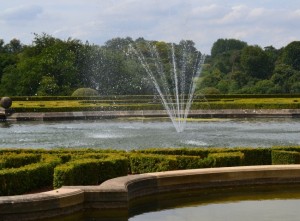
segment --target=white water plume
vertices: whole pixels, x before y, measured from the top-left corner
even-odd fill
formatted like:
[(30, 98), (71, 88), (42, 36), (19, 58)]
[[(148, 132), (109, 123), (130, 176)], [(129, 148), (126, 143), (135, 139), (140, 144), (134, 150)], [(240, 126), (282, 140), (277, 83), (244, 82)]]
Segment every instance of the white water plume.
[(181, 44), (180, 47), (170, 44), (168, 45), (169, 49), (169, 61), (166, 69), (166, 62), (163, 62), (158, 50), (157, 47), (149, 42), (145, 42), (142, 50), (137, 44), (129, 46), (129, 50), (135, 54), (147, 74), (151, 80), (159, 95), (163, 105), (169, 116), (177, 132), (182, 132), (186, 125), (186, 120), (193, 101), (195, 89), (196, 89), (195, 80), (200, 76), (205, 58), (201, 53), (196, 51), (186, 43)]

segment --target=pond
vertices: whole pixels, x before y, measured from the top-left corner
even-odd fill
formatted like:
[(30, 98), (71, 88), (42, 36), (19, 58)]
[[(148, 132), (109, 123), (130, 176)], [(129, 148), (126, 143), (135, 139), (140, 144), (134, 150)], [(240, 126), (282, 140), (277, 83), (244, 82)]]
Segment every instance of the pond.
[(294, 221), (299, 220), (300, 192), (300, 185), (294, 185), (284, 186), (282, 185), (275, 185), (271, 186), (259, 186), (236, 188), (228, 188), (211, 190), (206, 192), (195, 193), (189, 194), (190, 198), (188, 199), (187, 195), (183, 198), (175, 200), (173, 203), (161, 200), (160, 203), (156, 203), (157, 207), (143, 213), (132, 216), (128, 221), (148, 221), (152, 220), (161, 221), (181, 221), (185, 220), (192, 221), (200, 220), (207, 221), (254, 221), (280, 221), (284, 220), (289, 221)]
[(207, 221), (277, 221), (299, 221), (300, 193), (300, 185), (296, 184), (282, 185), (278, 184), (276, 185), (266, 185), (235, 187), (226, 187), (184, 192), (171, 193), (160, 195), (156, 195), (136, 200), (130, 203), (129, 213), (121, 210), (103, 211), (95, 210), (89, 210), (62, 217), (57, 217), (53, 219), (39, 220), (40, 221), (64, 221), (68, 220), (77, 221), (166, 221), (196, 221), (200, 220)]
[(275, 145), (300, 145), (300, 118), (262, 118), (228, 119), (189, 119), (185, 130), (181, 133), (177, 133), (172, 124), (166, 119), (137, 118), (131, 119), (121, 119), (86, 121), (28, 122), (12, 122), (0, 123), (0, 148), (54, 148), (61, 147), (106, 148), (123, 149), (127, 150), (154, 147), (233, 147), (237, 146), (268, 147)]

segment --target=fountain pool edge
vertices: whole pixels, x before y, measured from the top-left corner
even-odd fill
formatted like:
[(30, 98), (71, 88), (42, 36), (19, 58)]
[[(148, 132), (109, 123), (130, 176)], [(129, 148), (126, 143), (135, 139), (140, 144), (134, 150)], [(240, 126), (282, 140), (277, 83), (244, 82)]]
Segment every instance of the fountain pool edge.
[[(125, 117), (168, 117), (167, 111), (163, 110), (148, 110), (132, 111), (103, 111), (63, 112), (36, 112), (14, 113), (10, 115), (6, 116), (6, 120), (11, 121), (44, 121), (67, 120), (76, 120), (99, 119), (105, 119)], [(230, 118), (249, 117), (300, 117), (300, 109), (222, 109), (218, 110), (190, 110), (188, 117), (193, 117), (197, 118), (204, 117)]]
[(56, 190), (41, 193), (24, 195), (0, 197), (0, 220), (6, 221), (15, 220), (33, 220), (60, 216), (80, 211), (84, 209), (95, 209), (104, 211), (113, 210), (128, 213), (130, 207), (129, 202), (135, 199), (157, 194), (168, 193), (191, 190), (197, 190), (207, 188), (243, 186), (244, 185), (273, 184), (283, 184), (300, 183), (300, 165), (270, 165), (266, 166), (250, 166), (186, 170), (162, 172), (134, 175), (130, 175), (109, 180), (98, 186), (66, 186)]

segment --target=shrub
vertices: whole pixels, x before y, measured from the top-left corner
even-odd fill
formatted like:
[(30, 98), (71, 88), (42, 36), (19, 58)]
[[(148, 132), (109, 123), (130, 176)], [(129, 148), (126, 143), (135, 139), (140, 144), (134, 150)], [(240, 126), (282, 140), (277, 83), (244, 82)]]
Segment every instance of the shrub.
[(7, 168), (18, 168), (24, 166), (28, 164), (36, 163), (40, 161), (41, 157), (41, 155), (39, 154), (29, 154), (23, 153), (17, 154), (11, 153), (13, 154), (6, 154), (1, 156), (0, 159), (0, 169)]
[(236, 151), (242, 152), (244, 154), (243, 165), (249, 166), (252, 165), (270, 165), (272, 164), (271, 155), (272, 149), (270, 148), (261, 148), (257, 147), (259, 148), (232, 148)]
[(165, 155), (167, 156), (148, 154), (135, 153), (137, 154), (131, 154), (129, 158), (131, 171), (134, 174), (138, 173), (158, 172), (162, 171), (175, 170), (178, 168), (178, 164), (176, 158), (177, 157)]
[(75, 97), (82, 97), (97, 96), (99, 95), (97, 90), (89, 88), (80, 88), (76, 90), (72, 93), (72, 95), (70, 96)]
[(273, 150), (272, 153), (272, 163), (273, 165), (280, 164), (299, 164), (300, 162), (300, 153), (295, 151), (289, 151), (277, 150)]
[(45, 156), (41, 162), (27, 165), (19, 168), (13, 168), (2, 170), (0, 170), (0, 196), (11, 195), (22, 194), (27, 192), (33, 190), (43, 187), (50, 186), (53, 179), (53, 175), (54, 167), (60, 163), (60, 159), (52, 156)]
[(54, 173), (53, 187), (58, 188), (64, 185), (96, 185), (108, 179), (114, 178), (119, 176), (123, 176), (128, 174), (128, 161), (126, 157), (112, 155), (104, 159), (81, 159), (75, 160), (59, 166), (55, 168)]
[(191, 169), (204, 168), (208, 168), (213, 167), (214, 161), (214, 159), (210, 157), (205, 158), (201, 158), (197, 156), (176, 156), (176, 157), (178, 168), (176, 168), (180, 170), (185, 169)]
[(225, 167), (238, 166), (243, 165), (244, 154), (240, 152), (229, 152), (225, 153), (212, 153), (208, 156), (214, 159), (213, 167)]

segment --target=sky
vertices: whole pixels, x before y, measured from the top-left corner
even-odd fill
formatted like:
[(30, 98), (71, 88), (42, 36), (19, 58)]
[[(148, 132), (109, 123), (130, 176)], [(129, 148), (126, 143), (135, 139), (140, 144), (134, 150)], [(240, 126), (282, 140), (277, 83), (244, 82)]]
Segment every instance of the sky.
[(39, 34), (46, 33), (54, 37), (62, 39), (74, 38), (82, 41), (102, 45), (110, 39), (118, 37), (130, 37), (134, 39), (142, 37), (148, 40), (154, 40), (178, 43), (181, 40), (193, 40), (198, 48), (202, 53), (209, 54), (213, 43), (221, 38), (232, 38), (244, 41), (251, 45), (257, 45), (264, 47), (271, 45), (278, 49), (285, 46), (292, 41), (300, 40), (300, 1), (296, 0), (209, 0), (53, 0), (49, 1), (33, 0), (10, 0), (1, 2), (0, 15), (0, 38), (7, 43), (14, 38), (18, 39), (24, 44), (31, 44), (35, 33)]

